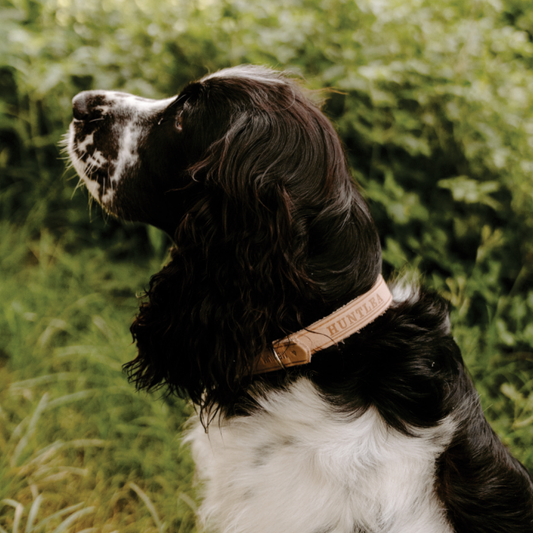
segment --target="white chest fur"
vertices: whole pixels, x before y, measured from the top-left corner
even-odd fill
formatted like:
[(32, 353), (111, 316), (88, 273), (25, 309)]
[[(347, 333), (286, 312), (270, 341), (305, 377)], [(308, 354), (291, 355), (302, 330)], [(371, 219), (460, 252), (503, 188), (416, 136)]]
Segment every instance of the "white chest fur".
[(205, 498), (200, 510), (200, 517), (209, 531), (228, 533), (451, 533), (442, 508), (434, 493), (435, 461), (453, 435), (453, 421), (447, 420), (437, 428), (417, 432), (418, 437), (407, 437), (387, 427), (375, 408), (359, 416), (335, 412), (321, 397), (311, 381), (301, 379), (286, 391), (268, 394), (260, 399), (263, 410), (252, 416), (213, 421), (207, 435), (199, 423), (186, 438), (191, 444), (200, 479), (205, 482)]

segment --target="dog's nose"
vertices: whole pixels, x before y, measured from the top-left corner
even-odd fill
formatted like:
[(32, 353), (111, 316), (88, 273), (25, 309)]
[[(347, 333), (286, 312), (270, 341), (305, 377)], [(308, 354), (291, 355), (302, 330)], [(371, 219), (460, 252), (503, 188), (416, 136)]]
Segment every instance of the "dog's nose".
[(87, 95), (83, 92), (75, 96), (72, 101), (73, 110), (73, 114), (74, 118), (80, 120), (84, 120), (88, 118), (89, 112), (87, 104)]
[(91, 96), (90, 91), (85, 91), (78, 94), (74, 97), (72, 101), (73, 111), (73, 115), (75, 119), (84, 121), (93, 120), (101, 116), (101, 111), (94, 108), (94, 100)]

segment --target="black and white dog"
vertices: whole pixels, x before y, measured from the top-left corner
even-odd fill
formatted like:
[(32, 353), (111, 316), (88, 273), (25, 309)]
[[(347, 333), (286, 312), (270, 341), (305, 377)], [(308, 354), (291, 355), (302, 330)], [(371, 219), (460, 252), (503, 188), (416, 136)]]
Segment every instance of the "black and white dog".
[(524, 533), (533, 531), (533, 483), (526, 469), (510, 455), (486, 422), (475, 390), (465, 370), (460, 352), (451, 336), (446, 303), (434, 292), (400, 283), (390, 288), (382, 281), (380, 242), (371, 215), (352, 179), (337, 134), (319, 108), (290, 76), (260, 67), (240, 67), (219, 71), (187, 86), (178, 96), (156, 102), (119, 92), (87, 91), (73, 98), (74, 119), (69, 130), (68, 150), (72, 163), (89, 190), (106, 211), (123, 219), (147, 222), (164, 230), (174, 239), (170, 262), (154, 276), (131, 330), (138, 347), (138, 358), (126, 365), (131, 380), (143, 390), (166, 386), (169, 391), (192, 400), (201, 416), (188, 437), (206, 492), (200, 515), (209, 529), (227, 533)]

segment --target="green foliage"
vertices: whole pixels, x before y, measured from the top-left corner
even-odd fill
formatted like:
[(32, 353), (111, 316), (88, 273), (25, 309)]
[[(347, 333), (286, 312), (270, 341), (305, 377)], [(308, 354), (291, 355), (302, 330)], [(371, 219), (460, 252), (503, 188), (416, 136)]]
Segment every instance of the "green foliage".
[[(0, 0), (0, 169), (1, 271), (0, 378), (0, 419), (0, 452), (16, 456), (16, 465), (0, 462), (0, 498), (0, 525), (15, 530), (15, 520), (29, 521), (38, 497), (20, 473), (58, 439), (75, 441), (73, 427), (85, 438), (104, 441), (104, 446), (66, 446), (51, 453), (59, 465), (86, 469), (80, 456), (96, 458), (82, 483), (96, 483), (122, 520), (135, 508), (158, 530), (177, 514), (175, 503), (151, 500), (164, 492), (151, 486), (156, 476), (166, 488), (179, 480), (159, 471), (162, 461), (146, 462), (142, 434), (159, 442), (155, 447), (183, 473), (170, 445), (184, 406), (165, 407), (128, 393), (117, 366), (126, 359), (128, 340), (125, 329), (136, 303), (131, 297), (157, 268), (145, 268), (141, 257), (160, 257), (166, 241), (158, 231), (105, 219), (97, 205), (88, 211), (86, 195), (74, 191), (73, 170), (65, 172), (57, 144), (69, 124), (71, 96), (84, 89), (111, 88), (156, 98), (174, 94), (192, 79), (222, 67), (244, 63), (259, 63), (299, 72), (313, 89), (331, 88), (325, 108), (337, 126), (356, 179), (364, 189), (382, 237), (385, 275), (404, 268), (422, 270), (428, 283), (443, 292), (451, 302), (453, 326), (494, 427), (517, 456), (533, 468), (533, 380), (533, 124), (533, 14), (528, 0), (491, 0), (483, 3), (452, 0), (183, 0)], [(66, 489), (50, 505), (50, 513), (81, 502), (88, 508), (95, 503)], [(94, 525), (114, 520), (102, 510)], [(131, 438), (136, 444), (129, 450), (117, 443)], [(69, 514), (56, 517), (53, 527), (59, 528)], [(97, 245), (105, 250), (105, 262), (95, 251)], [(57, 413), (73, 423), (66, 428)], [(12, 518), (1, 521), (8, 508)], [(64, 404), (49, 407), (64, 396)]]
[(0, 280), (0, 300), (4, 303), (0, 312), (0, 531), (47, 531), (57, 533), (68, 530), (107, 531), (193, 531), (194, 524), (194, 493), (191, 486), (192, 466), (187, 450), (180, 447), (178, 438), (184, 422), (192, 413), (186, 404), (170, 399), (162, 401), (152, 396), (136, 393), (121, 371), (121, 365), (135, 355), (126, 326), (137, 308), (132, 293), (160, 264), (160, 260), (135, 264), (114, 262), (112, 255), (88, 248), (70, 254), (46, 231), (36, 240), (29, 238), (17, 241), (21, 230), (5, 223), (0, 227), (9, 244), (0, 248), (0, 266), (10, 278)]

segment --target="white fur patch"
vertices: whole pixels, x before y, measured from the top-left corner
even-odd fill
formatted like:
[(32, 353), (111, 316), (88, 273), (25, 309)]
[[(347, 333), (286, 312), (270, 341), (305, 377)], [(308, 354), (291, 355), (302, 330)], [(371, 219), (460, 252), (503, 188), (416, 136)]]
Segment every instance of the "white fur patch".
[(129, 168), (134, 167), (138, 162), (139, 158), (138, 151), (139, 141), (143, 134), (143, 129), (141, 125), (132, 120), (123, 127), (118, 139), (119, 145), (118, 156), (116, 160), (114, 172), (110, 176), (111, 183), (116, 184), (125, 176)]
[(223, 69), (204, 77), (201, 81), (203, 81), (214, 78), (240, 78), (264, 82), (274, 84), (286, 84), (287, 82), (281, 77), (277, 77), (274, 71), (261, 67), (246, 65)]
[[(67, 147), (70, 159), (74, 168), (83, 182), (87, 187), (91, 195), (95, 198), (99, 198), (100, 184), (90, 178), (90, 174), (94, 169), (99, 168), (104, 164), (105, 158), (101, 152), (95, 151), (92, 156), (88, 157), (85, 163), (79, 158), (75, 149), (74, 139), (75, 135), (73, 126), (71, 123), (69, 130)], [(77, 149), (80, 153), (85, 153), (87, 147), (93, 144), (94, 135), (92, 134), (86, 137), (83, 142), (78, 144)]]
[(259, 398), (262, 410), (248, 417), (238, 417), (212, 422), (208, 435), (198, 423), (185, 440), (191, 443), (200, 479), (205, 480), (205, 499), (200, 509), (200, 518), (210, 531), (227, 533), (452, 533), (444, 512), (434, 492), (435, 462), (452, 438), (455, 425), (451, 419), (445, 420), (438, 428), (416, 431), (417, 437), (407, 437), (388, 427), (374, 408), (359, 416), (335, 412), (308, 379), (301, 379), (285, 391), (271, 393), (265, 398)]
[(77, 148), (80, 153), (82, 153), (86, 152), (87, 148), (93, 144), (94, 142), (94, 133), (90, 133), (92, 134), (86, 136), (84, 140), (80, 143), (78, 144)]
[(400, 279), (399, 281), (395, 283), (390, 287), (394, 302), (399, 303), (403, 302), (418, 294), (419, 290), (419, 284), (415, 282), (404, 279)]
[(118, 106), (128, 110), (138, 116), (143, 114), (150, 115), (163, 110), (175, 100), (175, 97), (158, 100), (154, 100), (140, 97), (126, 93), (110, 91), (104, 91), (108, 105), (104, 105), (97, 107), (103, 112), (113, 112)]

